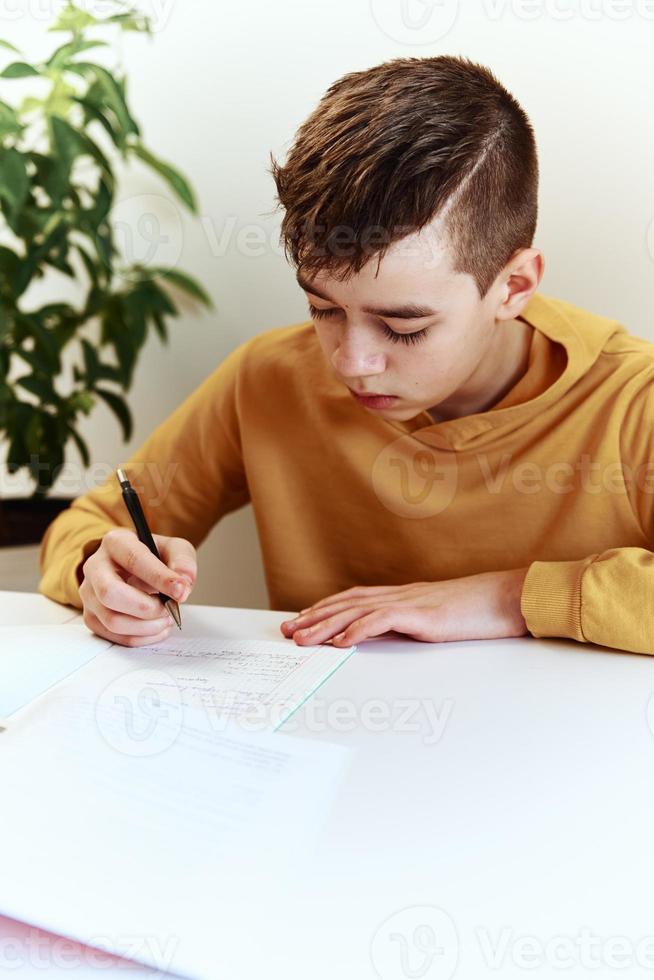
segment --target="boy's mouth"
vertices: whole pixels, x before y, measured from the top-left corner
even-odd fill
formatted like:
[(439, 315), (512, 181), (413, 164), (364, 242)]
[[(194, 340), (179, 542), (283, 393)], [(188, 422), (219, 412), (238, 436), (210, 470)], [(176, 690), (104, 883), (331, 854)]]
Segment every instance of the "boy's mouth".
[(397, 401), (397, 396), (389, 395), (378, 393), (365, 393), (356, 391), (350, 388), (350, 392), (357, 401), (365, 407), (375, 409), (380, 409), (390, 407), (393, 403)]

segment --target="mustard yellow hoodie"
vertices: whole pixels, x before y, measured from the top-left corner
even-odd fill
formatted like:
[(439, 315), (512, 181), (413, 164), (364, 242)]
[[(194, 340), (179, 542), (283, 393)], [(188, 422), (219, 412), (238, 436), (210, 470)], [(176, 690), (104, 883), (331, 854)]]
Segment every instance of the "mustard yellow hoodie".
[[(480, 572), (529, 566), (521, 599), (522, 613), (533, 636), (567, 637), (637, 652), (654, 653), (654, 554), (649, 550), (654, 536), (654, 344), (628, 334), (619, 323), (537, 293), (521, 314), (534, 328), (527, 372), (499, 403), (488, 411), (438, 423), (425, 411), (407, 422), (390, 422), (364, 410), (332, 375), (310, 322), (266, 331), (236, 348), (125, 463), (154, 532), (188, 538), (197, 546), (220, 517), (252, 501), (258, 529), (271, 608), (292, 612), (347, 587), (443, 580)], [(42, 543), (40, 590), (51, 598), (80, 607), (77, 569), (107, 529), (131, 525), (114, 478), (78, 499), (49, 528)]]

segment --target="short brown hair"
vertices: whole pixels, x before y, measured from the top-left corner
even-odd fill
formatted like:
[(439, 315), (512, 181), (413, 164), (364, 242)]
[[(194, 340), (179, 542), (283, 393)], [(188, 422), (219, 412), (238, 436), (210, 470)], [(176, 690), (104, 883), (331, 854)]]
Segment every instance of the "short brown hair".
[(421, 228), (434, 218), (442, 216), (455, 271), (473, 275), (482, 298), (500, 271), (518, 249), (532, 244), (537, 218), (538, 163), (534, 132), (525, 111), (488, 68), (463, 57), (443, 56), (427, 58), (398, 58), (363, 71), (348, 73), (330, 86), (316, 108), (299, 129), (284, 166), (278, 165), (271, 153), (271, 172), (276, 183), (279, 206), (285, 209), (281, 234), (287, 259), (310, 274), (326, 270), (342, 279), (361, 269), (374, 253), (381, 259), (390, 244)]

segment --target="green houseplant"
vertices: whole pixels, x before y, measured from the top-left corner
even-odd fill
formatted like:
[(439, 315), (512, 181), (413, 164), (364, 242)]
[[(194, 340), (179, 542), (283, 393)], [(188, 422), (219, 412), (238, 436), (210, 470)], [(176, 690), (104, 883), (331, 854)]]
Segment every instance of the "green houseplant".
[[(9, 62), (0, 73), (3, 99), (8, 97), (11, 80), (31, 79), (34, 91), (15, 102), (0, 101), (0, 438), (6, 445), (6, 465), (10, 474), (25, 467), (34, 486), (31, 502), (41, 503), (57, 477), (68, 446), (74, 446), (86, 467), (91, 457), (77, 424), (101, 400), (116, 416), (126, 441), (133, 427), (125, 395), (131, 385), (139, 353), (152, 327), (165, 343), (168, 319), (179, 314), (168, 287), (180, 290), (209, 306), (209, 297), (195, 279), (180, 270), (127, 263), (118, 249), (110, 221), (116, 186), (116, 166), (137, 158), (159, 175), (185, 207), (196, 213), (194, 190), (180, 172), (147, 150), (127, 101), (125, 73), (88, 59), (91, 49), (112, 47), (103, 37), (122, 30), (151, 33), (149, 20), (136, 9), (116, 3), (114, 13), (100, 19), (69, 2), (49, 30), (67, 35), (45, 62), (29, 63), (9, 41), (0, 41), (0, 52)], [(75, 285), (62, 298), (40, 305), (27, 302), (28, 287), (54, 269)], [(8, 540), (8, 500), (0, 501), (0, 539)], [(85, 299), (73, 304), (69, 295), (81, 289)]]

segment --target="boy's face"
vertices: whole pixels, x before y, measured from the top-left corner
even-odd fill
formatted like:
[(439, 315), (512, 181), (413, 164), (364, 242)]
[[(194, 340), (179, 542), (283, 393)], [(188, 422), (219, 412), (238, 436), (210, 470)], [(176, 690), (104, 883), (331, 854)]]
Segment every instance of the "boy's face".
[(402, 422), (447, 400), (477, 376), (482, 363), (495, 338), (496, 314), (505, 293), (499, 276), (482, 301), (472, 275), (453, 272), (449, 254), (431, 225), (393, 244), (379, 263), (374, 255), (359, 272), (343, 283), (323, 272), (309, 279), (299, 274), (298, 281), (307, 294), (311, 314), (321, 346), (336, 377), (353, 392), (394, 396), (393, 401), (359, 401), (368, 411)]

